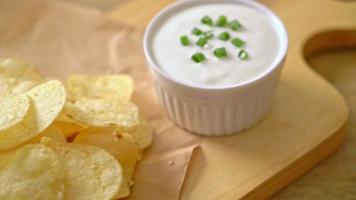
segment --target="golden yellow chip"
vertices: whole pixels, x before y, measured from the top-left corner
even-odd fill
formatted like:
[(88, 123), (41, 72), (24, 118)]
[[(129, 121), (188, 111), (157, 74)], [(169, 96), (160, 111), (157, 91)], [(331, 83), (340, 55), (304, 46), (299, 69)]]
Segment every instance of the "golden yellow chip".
[(130, 187), (132, 184), (132, 178), (136, 164), (139, 158), (139, 154), (137, 146), (134, 141), (131, 135), (125, 133), (121, 134), (117, 133), (115, 129), (111, 127), (105, 128), (90, 128), (76, 136), (73, 142), (76, 143), (87, 144), (96, 146), (104, 149), (111, 154), (118, 160), (122, 167), (124, 176), (123, 179), (123, 183), (120, 189), (120, 192), (114, 198), (120, 198), (128, 196), (130, 193)]
[(62, 109), (62, 112), (60, 112), (56, 119), (58, 121), (69, 123), (77, 123), (77, 121), (75, 121), (72, 117), (72, 116), (67, 115)]
[(67, 143), (66, 138), (60, 129), (56, 127), (56, 126), (52, 124), (52, 125), (47, 128), (39, 134), (27, 141), (26, 140), (26, 144), (35, 143), (40, 143), (42, 138), (42, 137), (46, 137), (50, 138), (55, 141), (58, 142)]
[(18, 145), (34, 136), (38, 133), (36, 125), (36, 118), (34, 114), (34, 109), (30, 102), (28, 97), (24, 94), (20, 95), (13, 95), (3, 96), (0, 100), (0, 149), (8, 149)]
[(103, 75), (99, 76), (91, 75), (74, 75), (70, 76), (67, 80), (67, 86), (69, 93), (70, 99), (74, 100), (78, 100), (82, 98), (96, 99), (99, 98), (111, 98), (113, 97), (122, 101), (126, 102), (130, 100), (133, 90), (133, 82), (130, 76), (121, 74), (122, 75)]
[(140, 123), (131, 131), (129, 133), (134, 139), (139, 149), (144, 149), (150, 146), (153, 140), (153, 134), (154, 130), (153, 128), (145, 118), (140, 118)]
[(122, 182), (122, 171), (120, 165), (117, 160), (103, 149), (93, 146), (81, 144), (63, 143), (58, 143), (48, 138), (43, 138), (42, 143), (52, 148), (57, 154), (62, 161), (64, 166), (63, 166), (65, 173), (66, 195), (66, 199), (73, 200), (112, 200), (118, 192)]
[[(0, 102), (0, 116), (1, 114), (0, 120), (3, 125), (0, 129), (0, 149), (7, 149), (16, 146), (37, 135), (49, 126), (54, 120), (62, 109), (65, 101), (65, 93), (64, 88), (61, 82), (56, 80), (49, 81), (33, 88), (24, 94), (4, 96)], [(16, 117), (17, 123), (11, 122), (11, 118), (13, 122)], [(9, 123), (13, 125), (5, 125)]]
[(9, 59), (0, 59), (0, 96), (1, 96), (7, 93), (15, 93), (17, 94), (22, 93), (41, 83), (43, 78), (35, 69), (27, 64), (17, 60)]
[(62, 110), (66, 99), (66, 94), (65, 89), (63, 85), (60, 81), (56, 80), (51, 80), (33, 88), (27, 92), (27, 94), (34, 106), (35, 113), (37, 126), (39, 133), (45, 129), (52, 123)]
[(82, 99), (73, 103), (67, 102), (65, 106), (64, 111), (66, 115), (71, 116), (74, 120), (78, 121), (81, 125), (103, 127), (113, 125), (117, 126), (120, 130), (130, 130), (139, 123), (139, 112), (137, 106), (130, 102), (123, 102), (116, 99)]
[(25, 116), (30, 108), (30, 102), (27, 96), (25, 95), (10, 95), (0, 98), (0, 130), (4, 130), (13, 126), (23, 121), (25, 117)]
[(52, 124), (56, 127), (61, 130), (62, 134), (66, 137), (64, 138), (69, 138), (78, 133), (84, 130), (85, 128), (75, 123), (66, 122), (57, 120)]
[(130, 194), (130, 187), (133, 183), (132, 179), (137, 162), (141, 159), (143, 150), (152, 143), (153, 135), (153, 129), (145, 119), (140, 119), (138, 107), (130, 101), (133, 91), (133, 81), (130, 76), (121, 74), (117, 75), (76, 75), (69, 77), (66, 84), (67, 90), (60, 81), (54, 80), (43, 82), (43, 77), (32, 67), (20, 61), (9, 59), (0, 59), (0, 200), (20, 200), (24, 199), (43, 200), (53, 199), (58, 200), (111, 200), (126, 197)]
[(64, 173), (59, 159), (53, 150), (41, 144), (29, 144), (21, 147), (17, 149), (13, 149), (4, 153), (0, 154), (0, 200), (22, 200), (26, 199), (37, 200), (60, 200), (64, 199)]

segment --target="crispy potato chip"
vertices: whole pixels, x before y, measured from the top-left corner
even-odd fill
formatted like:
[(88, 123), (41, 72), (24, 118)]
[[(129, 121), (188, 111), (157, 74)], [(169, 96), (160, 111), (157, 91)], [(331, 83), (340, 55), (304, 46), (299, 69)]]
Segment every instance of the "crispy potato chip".
[(81, 144), (62, 143), (58, 143), (48, 138), (43, 138), (42, 143), (52, 148), (63, 162), (65, 174), (66, 194), (66, 199), (73, 200), (111, 200), (118, 193), (122, 180), (122, 172), (121, 167), (117, 160), (103, 149), (93, 146)]
[(129, 133), (134, 139), (139, 149), (144, 149), (150, 146), (153, 140), (153, 134), (154, 130), (153, 128), (145, 118), (140, 118), (140, 123), (131, 131)]
[(62, 110), (66, 99), (66, 94), (65, 89), (63, 85), (60, 81), (56, 80), (51, 80), (33, 88), (27, 92), (27, 94), (34, 105), (37, 124), (37, 127), (40, 132), (47, 128), (55, 119), (59, 114)]
[[(62, 109), (65, 101), (65, 93), (64, 88), (61, 82), (56, 80), (49, 81), (33, 88), (25, 93), (28, 96), (24, 97), (24, 94), (14, 95), (7, 96), (2, 98), (0, 108), (0, 123), (4, 123), (0, 129), (0, 149), (7, 149), (16, 146), (37, 135), (49, 126), (54, 120)], [(7, 118), (11, 119), (18, 118), (16, 123), (7, 121)], [(5, 124), (14, 123), (12, 126), (7, 125)]]
[(39, 134), (33, 138), (29, 139), (31, 140), (26, 141), (26, 144), (36, 143), (40, 143), (42, 138), (42, 137), (46, 137), (50, 138), (55, 141), (58, 142), (67, 143), (66, 138), (60, 129), (58, 128), (53, 124), (47, 128)]
[(30, 108), (30, 102), (27, 96), (25, 95), (7, 95), (9, 96), (2, 97), (0, 100), (0, 130), (4, 130), (17, 124), (23, 121), (24, 118)]
[(65, 105), (64, 112), (73, 119), (77, 121), (82, 125), (91, 126), (103, 127), (113, 125), (117, 126), (120, 130), (131, 130), (134, 126), (138, 124), (139, 120), (139, 112), (137, 106), (132, 103), (128, 102), (123, 102), (116, 99), (82, 99), (73, 103), (67, 102)]
[(125, 133), (121, 134), (117, 133), (115, 129), (111, 127), (104, 128), (90, 128), (76, 136), (73, 142), (76, 143), (87, 144), (96, 146), (104, 149), (111, 154), (118, 160), (122, 167), (124, 176), (122, 185), (119, 192), (114, 198), (120, 198), (128, 196), (130, 193), (130, 187), (132, 184), (132, 178), (136, 164), (139, 159), (139, 154), (137, 146), (134, 141), (131, 135)]
[(29, 144), (16, 149), (0, 154), (0, 200), (22, 200), (26, 199), (37, 200), (60, 200), (64, 199), (64, 173), (59, 158), (53, 150), (41, 144)]
[(122, 101), (126, 102), (130, 100), (133, 90), (133, 82), (130, 76), (122, 74), (120, 75), (103, 75), (99, 76), (91, 75), (74, 75), (70, 76), (67, 80), (67, 86), (69, 93), (70, 99), (77, 100), (84, 98), (94, 99), (101, 98), (111, 98), (113, 97)]
[(37, 134), (38, 130), (36, 126), (36, 117), (34, 114), (34, 109), (30, 102), (28, 97), (24, 94), (20, 95), (11, 95), (5, 96), (0, 99), (0, 149), (8, 149), (18, 145), (29, 139)]
[(52, 124), (60, 130), (65, 137), (65, 138), (69, 138), (78, 133), (84, 130), (85, 128), (75, 123), (66, 122), (57, 120)]
[(1, 96), (7, 93), (13, 93), (17, 94), (22, 93), (41, 83), (43, 79), (41, 75), (32, 67), (27, 64), (17, 60), (9, 59), (0, 59), (0, 96)]
[(60, 121), (68, 123), (79, 123), (71, 117), (69, 117), (62, 109), (62, 112), (60, 112), (56, 119), (58, 121)]
[(76, 75), (69, 77), (66, 84), (67, 90), (60, 81), (54, 80), (43, 82), (43, 77), (32, 67), (20, 61), (9, 59), (0, 59), (0, 200), (20, 200), (24, 199), (45, 200), (49, 199), (58, 200), (66, 199), (71, 200), (111, 200), (125, 197), (130, 194), (130, 187), (133, 183), (132, 179), (137, 162), (141, 159), (143, 151), (152, 143), (153, 135), (153, 129), (145, 119), (140, 119), (138, 107), (130, 101), (133, 91), (133, 81), (130, 76), (122, 74), (116, 75)]

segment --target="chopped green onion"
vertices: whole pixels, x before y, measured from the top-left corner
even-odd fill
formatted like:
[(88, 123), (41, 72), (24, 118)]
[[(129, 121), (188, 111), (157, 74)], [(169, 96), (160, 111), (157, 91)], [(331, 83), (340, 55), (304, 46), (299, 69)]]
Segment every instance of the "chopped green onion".
[(205, 57), (203, 53), (198, 52), (194, 54), (193, 54), (191, 58), (195, 63), (200, 63), (204, 61), (205, 59)]
[(190, 43), (190, 38), (189, 40), (188, 36), (184, 35), (180, 37), (180, 41), (183, 46), (188, 46)]
[(223, 47), (219, 48), (216, 48), (213, 53), (214, 53), (214, 55), (218, 58), (222, 58), (227, 56), (227, 53), (225, 48)]
[(247, 60), (249, 58), (249, 54), (244, 50), (240, 50), (238, 54), (238, 57), (242, 60)]
[(233, 21), (229, 22), (228, 27), (229, 25), (230, 29), (234, 30), (235, 31), (239, 30), (242, 26), (238, 20), (231, 20)]
[(206, 25), (212, 26), (213, 25), (213, 21), (211, 17), (209, 16), (204, 16), (201, 20), (202, 23)]
[(191, 32), (193, 34), (198, 36), (202, 34), (204, 32), (198, 28), (194, 27)]
[(223, 32), (219, 34), (219, 39), (225, 41), (229, 40), (230, 38), (230, 34), (227, 32)]
[(214, 33), (213, 35), (212, 31), (206, 31), (208, 32), (204, 32), (203, 35), (206, 39), (210, 39), (214, 37)]
[(217, 20), (216, 25), (220, 27), (224, 27), (227, 23), (227, 19), (226, 16), (222, 15), (220, 16), (219, 16)]
[(196, 44), (202, 48), (207, 44), (207, 39), (205, 37), (201, 37), (197, 40)]
[(245, 44), (245, 42), (241, 39), (237, 37), (233, 38), (231, 42), (235, 47), (240, 48), (244, 46)]

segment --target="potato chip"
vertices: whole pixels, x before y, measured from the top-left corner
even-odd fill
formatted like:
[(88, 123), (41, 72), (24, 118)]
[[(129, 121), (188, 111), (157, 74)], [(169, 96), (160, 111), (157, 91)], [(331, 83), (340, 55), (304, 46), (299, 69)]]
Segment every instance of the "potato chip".
[(118, 198), (127, 197), (130, 193), (130, 186), (132, 185), (132, 181), (131, 181), (137, 161), (139, 160), (139, 154), (137, 146), (134, 141), (131, 135), (125, 133), (121, 134), (117, 133), (115, 129), (111, 127), (107, 127), (105, 128), (90, 128), (76, 136), (73, 142), (76, 143), (87, 144), (96, 146), (104, 149), (111, 154), (118, 160), (122, 167), (124, 176), (122, 185), (119, 193), (114, 197)]
[(41, 83), (43, 79), (41, 75), (32, 67), (27, 64), (17, 60), (9, 59), (0, 59), (0, 96), (9, 93), (13, 93), (17, 94), (22, 93)]
[(69, 138), (78, 133), (84, 130), (85, 128), (75, 123), (66, 122), (57, 120), (52, 124), (60, 130), (65, 137), (65, 138)]
[(130, 193), (130, 187), (133, 183), (132, 179), (137, 162), (140, 160), (145, 148), (151, 144), (153, 139), (153, 128), (148, 124), (147, 120), (139, 118), (139, 111), (136, 105), (130, 101), (133, 91), (133, 81), (130, 76), (122, 74), (116, 75), (76, 75), (69, 77), (66, 83), (67, 88), (58, 80), (43, 82), (44, 78), (32, 67), (20, 61), (9, 59), (0, 59), (0, 200), (20, 200), (24, 199), (45, 200), (51, 199), (56, 200), (109, 200), (127, 197)]
[(82, 99), (73, 103), (67, 102), (65, 106), (64, 111), (66, 115), (71, 116), (74, 120), (78, 121), (81, 125), (103, 127), (113, 125), (118, 126), (119, 129), (124, 130), (130, 130), (139, 123), (138, 111), (139, 113), (137, 106), (132, 103), (128, 102), (123, 102), (116, 99)]
[(118, 192), (122, 182), (122, 172), (121, 167), (117, 160), (103, 149), (93, 146), (81, 144), (63, 143), (58, 143), (48, 138), (43, 138), (42, 143), (52, 148), (63, 162), (65, 174), (66, 194), (66, 199), (73, 200), (111, 200)]
[(34, 106), (35, 114), (36, 115), (37, 127), (40, 132), (47, 128), (55, 119), (62, 110), (66, 99), (66, 94), (65, 89), (63, 85), (60, 81), (56, 80), (51, 80), (33, 88), (27, 92), (27, 94)]
[(21, 122), (22, 122), (30, 107), (30, 102), (27, 96), (25, 95), (7, 95), (9, 96), (2, 97), (0, 100), (0, 130), (4, 130), (17, 124)]
[(134, 139), (139, 149), (144, 149), (150, 146), (153, 140), (153, 134), (154, 130), (153, 128), (145, 118), (140, 118), (140, 123), (131, 131), (129, 133)]
[(22, 200), (26, 199), (37, 200), (60, 200), (64, 199), (64, 173), (59, 158), (53, 150), (41, 144), (29, 144), (16, 149), (0, 154), (0, 200)]
[[(65, 101), (65, 93), (64, 88), (61, 82), (56, 80), (52, 80), (37, 86), (25, 93), (29, 97), (23, 97), (24, 94), (12, 95), (2, 98), (1, 104), (3, 104), (0, 108), (0, 120), (5, 124), (1, 130), (0, 128), (0, 149), (6, 149), (11, 148), (20, 144), (40, 133), (50, 125), (54, 120), (62, 109)], [(22, 121), (7, 127), (6, 123), (6, 118), (14, 118), (12, 117), (22, 118)], [(24, 109), (25, 103), (27, 107), (26, 115), (22, 114), (26, 111), (18, 109)], [(16, 100), (16, 98), (21, 98), (21, 100)], [(26, 99), (30, 101), (26, 104)]]
[(56, 119), (58, 121), (60, 121), (68, 123), (78, 123), (71, 117), (69, 117), (62, 109), (62, 112), (60, 112)]
[(58, 142), (66, 143), (66, 138), (60, 129), (56, 127), (56, 126), (52, 124), (52, 125), (47, 128), (39, 134), (33, 138), (29, 139), (31, 140), (26, 141), (26, 144), (35, 143), (40, 143), (42, 137), (46, 137), (50, 138), (55, 141)]
[(36, 126), (36, 117), (34, 114), (34, 109), (30, 102), (29, 98), (25, 94), (19, 95), (11, 95), (5, 96), (0, 99), (0, 149), (8, 149), (18, 145), (25, 141), (34, 136), (39, 132)]
[(69, 93), (70, 99), (77, 100), (84, 98), (94, 99), (101, 98), (111, 98), (113, 97), (122, 101), (126, 102), (130, 100), (133, 90), (133, 82), (130, 76), (121, 74), (123, 75), (103, 75), (99, 76), (91, 75), (74, 75), (70, 76), (67, 80), (67, 86)]

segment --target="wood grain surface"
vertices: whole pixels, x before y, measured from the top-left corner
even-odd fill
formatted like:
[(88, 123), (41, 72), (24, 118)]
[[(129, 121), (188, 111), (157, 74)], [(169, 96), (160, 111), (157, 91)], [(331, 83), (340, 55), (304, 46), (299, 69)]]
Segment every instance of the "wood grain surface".
[[(256, 127), (235, 136), (216, 138), (202, 138), (202, 146), (196, 153), (191, 164), (181, 195), (181, 199), (256, 199), (267, 198), (304, 173), (335, 150), (343, 141), (345, 132), (343, 128), (349, 115), (344, 100), (335, 88), (314, 72), (305, 60), (303, 53), (304, 44), (314, 35), (327, 30), (335, 30), (351, 28), (356, 22), (354, 15), (356, 4), (347, 4), (342, 2), (330, 0), (301, 0), (297, 1), (281, 0), (265, 1), (284, 21), (289, 32), (290, 46), (285, 68), (283, 72), (273, 108), (265, 120)], [(111, 17), (119, 22), (138, 29), (144, 29), (150, 18), (160, 9), (172, 1), (168, 0), (149, 1), (145, 0), (134, 0), (109, 13)]]
[(333, 155), (319, 165), (309, 173), (302, 177), (272, 198), (276, 200), (298, 200), (302, 199), (309, 200), (316, 199), (331, 200), (338, 199), (349, 200), (356, 199), (356, 124), (356, 49), (354, 50), (341, 50), (330, 52), (326, 52), (312, 57), (308, 59), (308, 63), (315, 68), (316, 71), (322, 75), (338, 89), (346, 99), (350, 112), (350, 117), (347, 126), (347, 136), (345, 144)]

